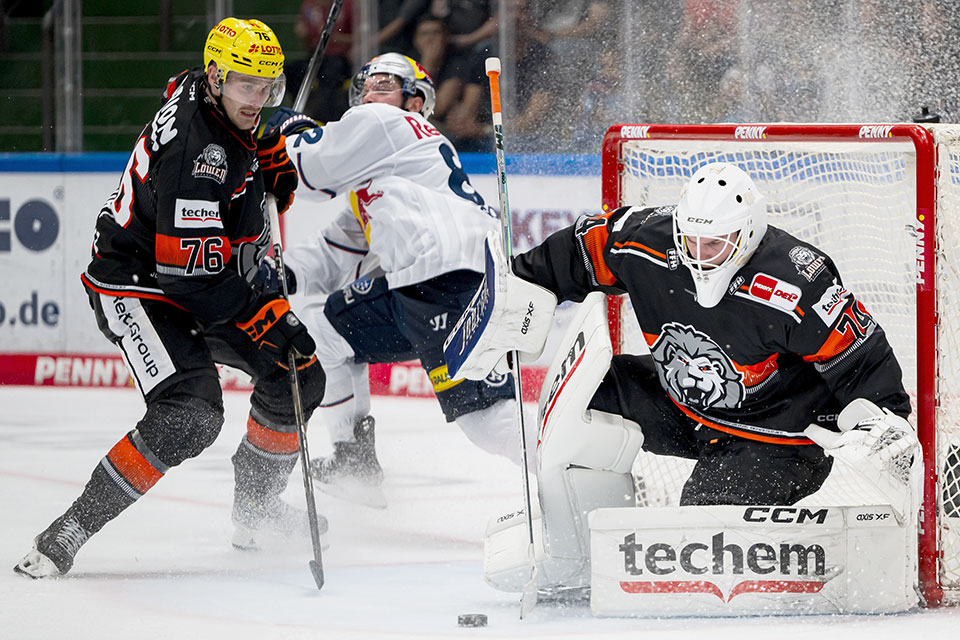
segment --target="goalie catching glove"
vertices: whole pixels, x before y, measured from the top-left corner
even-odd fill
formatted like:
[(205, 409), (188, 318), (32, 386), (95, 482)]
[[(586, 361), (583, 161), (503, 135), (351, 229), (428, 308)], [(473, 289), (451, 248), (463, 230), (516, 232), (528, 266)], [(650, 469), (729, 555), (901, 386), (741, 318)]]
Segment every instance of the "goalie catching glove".
[(913, 500), (912, 471), (914, 463), (920, 458), (920, 444), (911, 426), (905, 419), (862, 398), (858, 398), (847, 405), (838, 416), (837, 421), (840, 433), (828, 430), (816, 425), (809, 425), (804, 432), (808, 437), (823, 448), (826, 454), (842, 461), (870, 482), (889, 502), (901, 519), (906, 514)]
[(276, 354), (279, 366), (286, 367), (291, 351), (297, 359), (298, 369), (311, 361), (316, 348), (316, 344), (303, 325), (291, 310), (288, 301), (280, 297), (267, 298), (250, 319), (236, 323), (261, 349)]
[(498, 234), (491, 232), (486, 239), (485, 262), (485, 275), (480, 287), (444, 344), (444, 355), (450, 378), (484, 379), (510, 351), (518, 350), (525, 360), (539, 357), (551, 326), (557, 299), (551, 291), (514, 276), (501, 248)]

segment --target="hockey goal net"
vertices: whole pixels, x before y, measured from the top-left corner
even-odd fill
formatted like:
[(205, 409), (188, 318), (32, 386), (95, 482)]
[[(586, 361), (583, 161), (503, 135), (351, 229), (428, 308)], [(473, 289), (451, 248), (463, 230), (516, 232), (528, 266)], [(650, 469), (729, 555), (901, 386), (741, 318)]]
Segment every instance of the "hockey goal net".
[[(654, 206), (676, 203), (682, 185), (697, 168), (710, 161), (732, 162), (748, 172), (768, 199), (770, 222), (823, 249), (837, 264), (846, 287), (854, 292), (884, 328), (904, 371), (904, 385), (912, 397), (912, 421), (924, 446), (922, 496), (918, 517), (918, 579), (927, 605), (960, 601), (960, 390), (960, 211), (960, 125), (666, 125), (613, 125), (604, 139), (602, 157), (603, 205), (606, 211), (623, 205)], [(680, 491), (693, 462), (641, 453), (634, 467), (640, 505), (663, 506), (677, 505)], [(614, 346), (624, 352), (642, 352), (647, 349), (627, 300), (611, 297), (609, 315)], [(847, 504), (860, 489), (824, 496), (822, 491), (807, 499), (812, 504)], [(864, 487), (862, 505), (877, 499)]]

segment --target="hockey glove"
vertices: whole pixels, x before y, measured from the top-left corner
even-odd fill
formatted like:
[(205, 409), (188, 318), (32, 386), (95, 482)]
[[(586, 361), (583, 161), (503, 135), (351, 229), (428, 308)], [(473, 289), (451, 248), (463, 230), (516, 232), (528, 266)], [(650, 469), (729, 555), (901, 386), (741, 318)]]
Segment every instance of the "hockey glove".
[(316, 121), (302, 113), (286, 107), (279, 107), (272, 115), (265, 125), (264, 131), (271, 132), (276, 129), (284, 136), (293, 136), (311, 130), (320, 126)]
[(314, 340), (291, 310), (288, 301), (283, 298), (264, 296), (262, 306), (247, 320), (236, 323), (260, 349), (270, 352), (276, 356), (280, 365), (286, 367), (291, 351), (297, 359), (298, 368), (303, 365), (303, 360), (311, 360), (316, 348)]
[(292, 204), (294, 197), (294, 191), (298, 185), (297, 171), (287, 153), (285, 136), (277, 129), (261, 135), (258, 141), (258, 157), (266, 191), (274, 195), (277, 201), (278, 213), (284, 213)]
[[(274, 297), (282, 294), (277, 267), (275, 260), (270, 256), (265, 256), (261, 262), (257, 272), (254, 276), (251, 283), (258, 295)], [(294, 272), (284, 264), (284, 268), (287, 284), (287, 293), (291, 295), (295, 294), (297, 290), (296, 278)]]
[(911, 426), (905, 419), (862, 398), (858, 398), (847, 405), (837, 417), (840, 434), (816, 425), (809, 425), (803, 432), (812, 440), (824, 448), (826, 454), (841, 460), (873, 485), (897, 512), (901, 519), (906, 513), (914, 497), (913, 469), (920, 456), (920, 444)]

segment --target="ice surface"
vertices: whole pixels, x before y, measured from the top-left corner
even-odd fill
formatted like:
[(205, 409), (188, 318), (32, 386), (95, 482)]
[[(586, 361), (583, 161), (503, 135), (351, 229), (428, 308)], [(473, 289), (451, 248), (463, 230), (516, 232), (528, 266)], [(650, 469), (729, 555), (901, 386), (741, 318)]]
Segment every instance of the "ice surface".
[[(226, 394), (227, 422), (217, 442), (200, 456), (171, 471), (150, 493), (100, 532), (82, 549), (68, 578), (37, 582), (15, 575), (11, 568), (29, 548), (32, 538), (76, 498), (100, 457), (139, 420), (143, 405), (135, 390), (0, 388), (0, 563), (0, 637), (21, 640), (37, 638), (208, 638), (228, 640), (322, 638), (685, 638), (707, 635), (712, 639), (858, 638), (948, 637), (960, 622), (960, 610), (941, 610), (894, 616), (866, 616), (700, 619), (595, 619), (587, 608), (539, 606), (527, 620), (518, 620), (518, 597), (490, 589), (481, 579), (481, 537), (488, 518), (522, 505), (519, 469), (472, 446), (455, 426), (446, 424), (434, 400), (374, 397), (373, 409), (389, 507), (383, 512), (351, 505), (317, 493), (319, 509), (330, 518), (329, 547), (325, 552), (326, 586), (317, 592), (307, 565), (312, 556), (309, 540), (280, 541), (256, 553), (234, 551), (229, 543), (232, 470), (229, 460), (244, 430), (246, 406), (244, 393)], [(486, 613), (490, 619), (487, 628), (458, 629), (457, 616), (462, 613)], [(321, 424), (314, 423), (311, 444), (314, 456), (330, 449)], [(304, 490), (297, 471), (285, 497), (302, 507)]]

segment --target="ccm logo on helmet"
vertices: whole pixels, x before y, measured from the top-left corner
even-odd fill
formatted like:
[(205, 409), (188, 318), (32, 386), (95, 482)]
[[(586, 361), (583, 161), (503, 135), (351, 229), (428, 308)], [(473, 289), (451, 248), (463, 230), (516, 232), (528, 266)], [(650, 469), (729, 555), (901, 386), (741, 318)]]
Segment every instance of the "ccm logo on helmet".
[(754, 297), (767, 302), (773, 306), (787, 310), (792, 310), (801, 297), (801, 292), (800, 288), (765, 274), (759, 273), (754, 276), (749, 288), (749, 294)]

